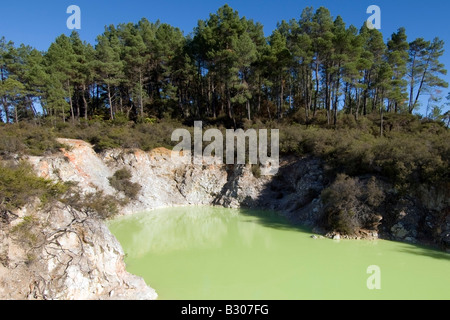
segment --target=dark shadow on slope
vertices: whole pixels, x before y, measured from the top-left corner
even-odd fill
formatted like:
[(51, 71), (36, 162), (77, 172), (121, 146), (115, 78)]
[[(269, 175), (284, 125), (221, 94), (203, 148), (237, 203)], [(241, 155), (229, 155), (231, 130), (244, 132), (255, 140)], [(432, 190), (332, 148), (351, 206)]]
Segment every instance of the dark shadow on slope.
[(287, 230), (296, 230), (310, 233), (313, 226), (317, 226), (317, 222), (320, 218), (320, 213), (317, 209), (317, 199), (324, 187), (324, 175), (322, 167), (322, 163), (319, 159), (309, 157), (300, 159), (296, 158), (283, 161), (277, 174), (269, 179), (265, 184), (258, 197), (254, 199), (249, 196), (244, 198), (240, 193), (239, 178), (243, 175), (244, 166), (233, 167), (228, 169), (228, 180), (214, 203), (216, 205), (228, 206), (233, 199), (238, 199), (245, 215), (257, 217), (260, 223), (268, 227)]
[[(262, 226), (279, 230), (293, 231), (297, 231), (307, 233), (311, 233), (312, 229), (300, 224), (295, 224), (287, 218), (283, 217), (279, 212), (261, 209), (241, 209), (240, 212), (243, 216), (256, 217), (257, 219), (257, 223), (261, 224)], [(254, 220), (249, 220), (249, 223), (254, 223)]]

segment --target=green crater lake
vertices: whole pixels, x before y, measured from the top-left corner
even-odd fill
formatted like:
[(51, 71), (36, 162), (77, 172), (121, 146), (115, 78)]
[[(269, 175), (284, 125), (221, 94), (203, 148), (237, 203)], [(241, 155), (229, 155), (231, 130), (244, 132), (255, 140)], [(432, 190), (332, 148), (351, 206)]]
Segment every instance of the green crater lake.
[[(203, 207), (183, 207), (157, 210), (127, 217), (121, 217), (109, 222), (109, 228), (121, 244), (126, 254), (127, 271), (145, 278), (147, 284), (156, 290), (160, 299), (175, 300), (220, 300), (225, 299), (244, 300), (363, 299), (450, 299), (450, 254), (419, 246), (382, 240), (371, 241), (312, 239), (308, 230), (289, 225), (285, 220), (270, 212)], [(379, 282), (381, 289), (368, 290), (368, 278), (376, 275), (368, 273), (368, 266), (380, 267)]]

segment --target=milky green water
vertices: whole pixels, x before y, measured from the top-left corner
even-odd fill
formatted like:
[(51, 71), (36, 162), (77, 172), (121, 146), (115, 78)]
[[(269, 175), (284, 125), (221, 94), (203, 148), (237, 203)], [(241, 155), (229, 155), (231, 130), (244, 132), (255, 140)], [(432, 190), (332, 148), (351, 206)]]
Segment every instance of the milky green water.
[[(178, 300), (183, 299), (232, 299), (236, 300), (323, 299), (450, 299), (450, 254), (423, 247), (388, 241), (359, 241), (319, 239), (312, 239), (310, 232), (289, 225), (284, 220), (269, 212), (235, 210), (204, 207), (188, 207), (159, 210), (116, 219), (109, 224), (110, 229), (122, 245), (126, 254), (127, 271), (145, 278), (147, 284), (156, 289), (160, 299)], [(379, 266), (380, 274), (367, 274), (367, 268), (373, 265)], [(380, 284), (381, 289), (368, 290), (367, 281), (371, 276), (370, 284)]]

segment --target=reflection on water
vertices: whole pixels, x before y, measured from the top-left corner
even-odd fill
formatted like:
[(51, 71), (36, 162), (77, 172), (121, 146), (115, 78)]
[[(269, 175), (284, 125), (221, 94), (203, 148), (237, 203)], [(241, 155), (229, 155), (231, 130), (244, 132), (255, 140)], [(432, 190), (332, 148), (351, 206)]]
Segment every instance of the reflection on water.
[(231, 211), (227, 214), (221, 213), (212, 215), (212, 208), (206, 208), (188, 207), (181, 210), (173, 209), (168, 209), (155, 211), (148, 214), (137, 215), (130, 218), (121, 218), (124, 222), (123, 228), (126, 230), (121, 230), (121, 222), (117, 227), (116, 232), (126, 232), (129, 226), (125, 224), (133, 224), (133, 230), (127, 236), (128, 249), (127, 254), (130, 258), (138, 258), (148, 253), (159, 254), (165, 254), (190, 248), (200, 248), (205, 247), (220, 248), (224, 237), (228, 231), (228, 226), (234, 214), (239, 213)]
[[(327, 239), (311, 239), (309, 233), (288, 224), (271, 213), (203, 207), (163, 209), (114, 220), (110, 224), (110, 229), (120, 241), (127, 255), (126, 261), (128, 271), (141, 276), (157, 291), (162, 299), (450, 299), (450, 255), (427, 248), (388, 241), (334, 241)], [(368, 290), (366, 283), (368, 277), (367, 266), (376, 265), (381, 269), (382, 290)]]

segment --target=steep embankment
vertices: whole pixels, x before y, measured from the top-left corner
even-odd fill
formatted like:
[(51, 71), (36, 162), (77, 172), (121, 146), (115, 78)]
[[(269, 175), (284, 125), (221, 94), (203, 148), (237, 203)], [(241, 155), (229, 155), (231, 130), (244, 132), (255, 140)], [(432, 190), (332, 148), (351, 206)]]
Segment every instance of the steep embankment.
[(368, 176), (339, 178), (328, 182), (322, 161), (312, 157), (286, 157), (282, 159), (279, 172), (275, 177), (261, 176), (249, 166), (206, 165), (202, 166), (188, 165), (172, 161), (170, 150), (160, 148), (147, 153), (140, 150), (109, 150), (98, 156), (89, 144), (81, 141), (64, 139), (59, 142), (70, 146), (70, 150), (64, 150), (63, 155), (40, 158), (29, 158), (41, 175), (55, 180), (74, 181), (85, 191), (102, 190), (107, 194), (116, 194), (115, 190), (111, 187), (108, 179), (119, 169), (126, 168), (132, 173), (132, 181), (142, 186), (137, 198), (122, 209), (122, 213), (126, 214), (166, 206), (200, 205), (216, 205), (235, 208), (240, 207), (272, 209), (282, 213), (293, 222), (317, 228), (323, 232), (329, 232), (330, 237), (346, 234), (353, 238), (376, 238), (380, 236), (386, 239), (433, 244), (446, 248), (450, 248), (450, 203), (449, 190), (423, 186), (420, 190), (411, 190), (410, 194), (399, 193), (394, 186), (381, 177)]
[[(280, 177), (259, 176), (253, 173), (251, 166), (203, 165), (204, 166), (188, 165), (171, 160), (171, 151), (161, 148), (146, 152), (139, 150), (110, 150), (99, 155), (95, 153), (90, 144), (77, 140), (60, 139), (61, 143), (70, 147), (59, 155), (46, 157), (28, 157), (40, 176), (57, 181), (74, 181), (85, 192), (103, 191), (108, 195), (117, 195), (117, 191), (110, 185), (109, 178), (118, 170), (125, 168), (132, 173), (132, 182), (140, 184), (141, 188), (137, 198), (122, 208), (121, 214), (127, 214), (161, 207), (193, 205), (216, 205), (235, 208), (244, 206), (252, 208), (261, 207), (287, 212), (305, 207), (318, 198), (323, 187), (323, 172), (320, 160), (312, 158), (283, 159)], [(311, 218), (306, 220), (313, 224), (313, 219)]]
[[(116, 171), (124, 168), (131, 172), (133, 182), (142, 186), (136, 198), (121, 209), (121, 214), (128, 214), (160, 207), (194, 205), (216, 205), (228, 207), (262, 208), (276, 210), (289, 218), (292, 222), (327, 229), (333, 221), (343, 224), (343, 208), (356, 208), (356, 213), (345, 216), (356, 231), (354, 237), (376, 238), (380, 234), (385, 238), (414, 242), (425, 240), (446, 246), (450, 238), (450, 217), (444, 212), (449, 200), (432, 194), (422, 197), (430, 202), (406, 196), (399, 196), (388, 183), (376, 183), (368, 177), (357, 179), (342, 179), (329, 186), (321, 160), (311, 157), (282, 159), (279, 174), (273, 177), (261, 177), (249, 166), (206, 165), (202, 166), (188, 165), (172, 161), (170, 151), (162, 148), (147, 152), (139, 150), (110, 150), (100, 155), (95, 153), (91, 145), (83, 141), (63, 139), (59, 141), (68, 147), (57, 154), (41, 157), (28, 157), (39, 175), (52, 180), (77, 183), (82, 192), (88, 193), (100, 190), (106, 195), (125, 197), (111, 187), (109, 179)], [(0, 257), (0, 297), (7, 298), (90, 299), (155, 299), (157, 294), (143, 280), (126, 272), (123, 260), (124, 252), (101, 220), (91, 217), (68, 206), (58, 205), (46, 211), (38, 210), (38, 204), (31, 204), (19, 212), (2, 218)], [(31, 237), (31, 249), (24, 251), (17, 236)], [(354, 194), (355, 189), (364, 191)], [(335, 232), (328, 236), (338, 236)], [(28, 224), (34, 224), (33, 230)]]
[(0, 254), (1, 258), (0, 269), (0, 299), (51, 299), (74, 300), (97, 299), (155, 299), (157, 296), (154, 290), (148, 287), (142, 279), (126, 272), (123, 260), (124, 253), (119, 243), (111, 234), (103, 222), (99, 220), (60, 204), (48, 211), (36, 210), (39, 204), (30, 204), (6, 220), (0, 221)]

